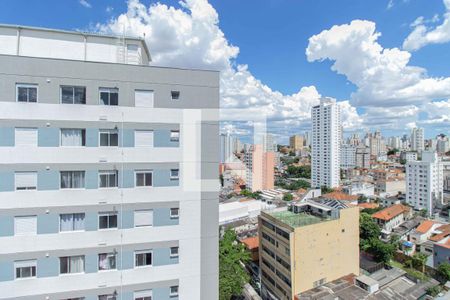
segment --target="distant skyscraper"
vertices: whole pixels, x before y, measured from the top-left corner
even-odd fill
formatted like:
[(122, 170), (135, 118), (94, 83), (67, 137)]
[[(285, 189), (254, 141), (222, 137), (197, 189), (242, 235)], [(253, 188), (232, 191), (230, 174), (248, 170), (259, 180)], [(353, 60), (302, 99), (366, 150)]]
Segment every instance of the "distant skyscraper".
[(419, 152), (422, 152), (424, 149), (424, 129), (422, 128), (414, 128), (412, 129), (411, 138), (411, 150)]
[(449, 142), (448, 137), (442, 134), (441, 134), (437, 136), (436, 151), (441, 154), (448, 152), (450, 147), (449, 146)]
[(397, 149), (399, 149), (401, 148), (401, 144), (400, 137), (396, 136), (393, 136), (388, 139), (388, 141), (389, 147)]
[(301, 150), (303, 147), (303, 137), (299, 135), (295, 135), (290, 137), (289, 142), (290, 148), (294, 150), (294, 151)]
[(310, 131), (306, 131), (304, 135), (304, 146), (306, 147), (310, 147), (311, 145), (311, 133)]
[(430, 215), (431, 214), (435, 206), (443, 203), (443, 166), (441, 161), (436, 152), (428, 151), (422, 151), (422, 161), (413, 161), (406, 164), (406, 176), (407, 180), (406, 185), (406, 196), (407, 203), (413, 206), (417, 210), (426, 209)]
[(376, 156), (376, 157), (385, 152), (386, 152), (386, 148), (384, 140), (381, 135), (381, 133), (378, 129), (374, 134), (369, 134), (369, 141), (370, 153), (372, 156)]
[(244, 158), (244, 162), (247, 168), (247, 173), (246, 184), (247, 188), (253, 192), (262, 190), (273, 189), (274, 187), (274, 171), (275, 157), (273, 151), (269, 152), (264, 152), (262, 145), (252, 145), (249, 150), (245, 153)]
[(357, 146), (354, 145), (344, 144), (342, 145), (341, 146), (341, 160), (340, 164), (342, 169), (350, 169), (355, 167), (356, 163), (356, 152)]
[(312, 187), (326, 186), (332, 188), (339, 186), (340, 178), (340, 157), (341, 135), (341, 123), (339, 106), (334, 99), (328, 98), (322, 98), (319, 105), (312, 107), (312, 159), (311, 163), (312, 179)]
[(226, 134), (220, 134), (220, 162), (223, 163), (228, 162), (232, 160), (233, 154), (233, 140), (232, 136), (228, 133), (224, 133)]
[(364, 145), (358, 145), (356, 149), (355, 162), (355, 166), (358, 168), (362, 168), (369, 169), (370, 165), (370, 152), (369, 148)]
[(362, 143), (361, 142), (359, 135), (357, 133), (353, 134), (350, 138), (349, 137), (348, 144), (355, 146), (357, 146)]
[(263, 135), (263, 145), (264, 149), (262, 149), (266, 152), (275, 152), (275, 147), (273, 135), (271, 133), (267, 133)]

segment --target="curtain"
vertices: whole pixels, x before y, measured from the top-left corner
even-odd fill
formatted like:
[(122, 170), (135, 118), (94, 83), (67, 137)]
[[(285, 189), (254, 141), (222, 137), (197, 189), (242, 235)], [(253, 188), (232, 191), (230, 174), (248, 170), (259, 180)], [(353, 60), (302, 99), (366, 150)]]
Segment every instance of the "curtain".
[(84, 172), (82, 171), (75, 171), (74, 173), (73, 171), (72, 182), (72, 188), (84, 188)]
[(70, 267), (71, 273), (79, 273), (84, 271), (84, 257), (82, 256), (73, 256), (75, 257), (70, 257)]
[(70, 188), (71, 186), (70, 180), (71, 176), (70, 177), (70, 172), (61, 172), (61, 188)]
[(73, 219), (74, 219), (74, 223), (73, 228), (75, 230), (83, 230), (84, 228), (84, 222), (85, 214), (83, 213), (75, 213)]
[(60, 231), (72, 231), (73, 229), (72, 224), (72, 214), (63, 214), (61, 215), (60, 224)]
[(61, 145), (64, 146), (82, 146), (82, 133), (80, 129), (64, 129), (62, 130), (61, 131)]

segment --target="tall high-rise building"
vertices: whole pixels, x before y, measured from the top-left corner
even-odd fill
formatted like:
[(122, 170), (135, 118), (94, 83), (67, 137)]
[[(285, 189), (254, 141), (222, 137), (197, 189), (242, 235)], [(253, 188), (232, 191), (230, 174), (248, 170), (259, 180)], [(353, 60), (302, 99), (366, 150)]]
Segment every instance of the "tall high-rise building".
[(423, 151), (421, 161), (416, 161), (408, 162), (406, 166), (406, 201), (417, 210), (426, 209), (432, 215), (434, 207), (441, 205), (443, 202), (443, 165), (441, 160), (438, 156), (436, 152), (430, 151)]
[(218, 215), (218, 187), (219, 136), (217, 120), (199, 120), (200, 109), (219, 109), (219, 72), (148, 66), (150, 55), (144, 41), (139, 38), (111, 36), (25, 27), (1, 25), (0, 30), (0, 162), (0, 299), (173, 299), (218, 299)]
[(361, 140), (360, 139), (359, 134), (355, 133), (356, 134), (352, 134), (352, 135), (348, 140), (348, 144), (350, 145), (357, 146), (361, 144)]
[(303, 149), (303, 147), (304, 141), (302, 136), (298, 135), (294, 135), (289, 138), (289, 142), (290, 148), (296, 151)]
[(374, 133), (369, 134), (369, 144), (370, 152), (371, 156), (377, 157), (381, 154), (385, 153), (386, 152), (386, 148), (384, 139), (382, 138), (381, 134), (382, 133), (378, 130)]
[(304, 134), (304, 146), (306, 147), (310, 147), (311, 145), (311, 133), (310, 131), (306, 131)]
[(276, 146), (274, 142), (273, 134), (269, 133), (267, 133), (262, 136), (263, 141), (263, 148), (264, 152), (275, 152), (276, 150)]
[(253, 192), (262, 190), (273, 189), (274, 187), (274, 173), (275, 159), (274, 152), (267, 152), (263, 151), (262, 145), (255, 144), (251, 146), (249, 150), (245, 152), (244, 158), (244, 162), (247, 168), (246, 177), (246, 184), (247, 188)]
[(399, 136), (393, 136), (388, 139), (388, 141), (389, 147), (395, 149), (400, 149), (401, 147), (401, 141)]
[(437, 139), (436, 146), (436, 151), (440, 154), (442, 154), (447, 152), (450, 150), (450, 146), (448, 137), (443, 134), (441, 134), (437, 136), (436, 141)]
[(356, 152), (357, 146), (348, 144), (344, 144), (342, 145), (341, 146), (341, 157), (340, 164), (342, 169), (350, 169), (355, 168), (356, 164)]
[(355, 160), (355, 164), (357, 168), (362, 168), (369, 169), (370, 167), (370, 149), (364, 145), (358, 145), (356, 149)]
[(411, 134), (411, 150), (416, 151), (420, 153), (421, 152), (425, 149), (424, 146), (424, 129), (422, 128), (413, 128)]
[(228, 133), (222, 133), (224, 134), (220, 134), (220, 162), (222, 163), (231, 162), (233, 159), (233, 137)]
[(317, 187), (326, 186), (332, 188), (339, 186), (340, 182), (340, 167), (341, 125), (340, 110), (339, 106), (334, 99), (328, 98), (322, 98), (319, 105), (312, 107), (312, 150), (311, 171), (312, 187)]

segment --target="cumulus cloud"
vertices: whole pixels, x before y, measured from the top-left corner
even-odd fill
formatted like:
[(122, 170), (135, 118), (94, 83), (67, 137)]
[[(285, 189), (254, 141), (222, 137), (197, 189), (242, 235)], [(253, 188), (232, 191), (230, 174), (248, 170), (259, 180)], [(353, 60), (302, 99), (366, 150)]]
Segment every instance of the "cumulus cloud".
[[(275, 134), (287, 135), (297, 133), (299, 129), (310, 129), (310, 111), (312, 106), (318, 103), (321, 96), (314, 86), (300, 87), (298, 92), (291, 95), (286, 95), (278, 91), (273, 90), (258, 79), (254, 77), (246, 65), (237, 65), (235, 60), (239, 53), (239, 48), (228, 41), (219, 26), (219, 21), (217, 12), (207, 0), (185, 0), (180, 2), (180, 9), (160, 3), (152, 4), (148, 7), (137, 0), (129, 0), (127, 12), (120, 15), (103, 24), (97, 24), (95, 29), (102, 32), (120, 34), (125, 33), (131, 35), (144, 36), (152, 54), (153, 65), (193, 68), (201, 68), (212, 69), (221, 71), (221, 108), (257, 109), (261, 114), (267, 115), (269, 123), (269, 130)], [(358, 122), (358, 116), (355, 108), (351, 106), (349, 102), (345, 102), (342, 109), (344, 114), (350, 116), (344, 126), (352, 126)]]
[(83, 6), (87, 8), (91, 8), (92, 7), (90, 3), (86, 0), (79, 0), (79, 3)]
[(355, 20), (348, 24), (336, 26), (311, 37), (306, 52), (307, 58), (309, 62), (329, 60), (333, 61), (332, 70), (347, 77), (347, 79), (357, 86), (357, 91), (351, 95), (351, 105), (362, 106), (402, 106), (421, 103), (438, 98), (444, 98), (450, 96), (450, 78), (433, 78), (428, 76), (425, 69), (415, 66), (410, 66), (409, 62), (411, 55), (408, 51), (401, 50), (397, 48), (383, 48), (377, 41), (381, 34), (376, 31), (376, 26), (374, 22), (363, 20)]
[(445, 0), (443, 1), (446, 11), (442, 16), (443, 22), (436, 26), (427, 26), (427, 23), (435, 23), (439, 20), (439, 16), (435, 15), (431, 20), (427, 20), (422, 16), (416, 19), (411, 25), (414, 29), (403, 42), (403, 49), (410, 51), (414, 51), (419, 49), (429, 44), (437, 44), (446, 43), (450, 41), (450, 0)]

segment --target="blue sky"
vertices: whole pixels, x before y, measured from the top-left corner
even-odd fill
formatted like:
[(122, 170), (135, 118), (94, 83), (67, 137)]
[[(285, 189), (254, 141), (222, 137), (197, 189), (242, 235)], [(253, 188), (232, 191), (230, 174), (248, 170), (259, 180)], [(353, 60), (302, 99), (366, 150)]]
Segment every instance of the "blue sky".
[[(353, 20), (366, 20), (376, 23), (376, 31), (381, 33), (376, 42), (384, 48), (398, 48), (403, 51), (403, 44), (414, 28), (409, 25), (420, 16), (424, 16), (424, 26), (431, 30), (443, 22), (445, 8), (443, 0), (341, 0), (337, 1), (321, 0), (210, 0), (209, 2), (217, 14), (219, 23), (209, 25), (223, 33), (227, 47), (235, 46), (239, 48), (239, 55), (229, 55), (230, 66), (235, 72), (238, 65), (247, 65), (250, 76), (268, 87), (275, 92), (279, 92), (286, 98), (279, 98), (281, 102), (298, 92), (303, 87), (314, 86), (320, 95), (333, 97), (339, 100), (351, 100), (351, 94), (358, 91), (362, 84), (356, 80), (348, 80), (353, 74), (339, 74), (331, 69), (334, 61), (317, 59), (313, 62), (308, 62), (305, 50), (309, 44), (308, 39), (335, 25), (349, 24)], [(1, 0), (0, 22), (64, 29), (81, 29), (114, 31), (113, 24), (119, 22), (117, 17), (131, 10), (129, 5), (123, 0), (106, 1), (52, 0), (43, 1), (31, 0)], [(435, 124), (421, 124), (421, 120), (430, 119), (427, 109), (422, 107), (424, 102), (447, 101), (447, 91), (441, 89), (437, 94), (412, 104), (418, 109), (413, 109), (407, 104), (394, 104), (400, 112), (410, 109), (415, 113), (408, 114), (402, 122), (398, 120), (392, 121), (392, 126), (387, 126), (372, 118), (364, 117), (368, 105), (359, 105), (354, 99), (349, 102), (363, 120), (349, 125), (349, 131), (364, 127), (372, 129), (379, 126), (387, 135), (408, 132), (412, 122), (425, 127), (428, 137), (444, 130)], [(408, 65), (424, 68), (424, 76), (434, 78), (450, 78), (450, 43), (445, 42), (427, 44), (414, 51), (408, 50), (411, 54)], [(286, 122), (285, 128), (274, 125), (274, 134), (284, 136), (309, 128), (308, 121), (303, 119), (299, 122)], [(187, 6), (181, 11), (189, 17), (196, 8), (191, 4), (194, 0), (189, 0)], [(180, 10), (179, 1), (159, 1)], [(223, 65), (221, 61), (210, 65), (201, 63), (198, 67), (213, 68)], [(149, 5), (157, 1), (140, 1), (148, 9)], [(390, 102), (380, 102), (379, 107), (386, 107)], [(376, 106), (378, 100), (374, 99), (368, 106)], [(254, 106), (265, 106), (257, 101), (250, 104)], [(208, 38), (216, 39), (217, 37), (199, 37), (209, 43)], [(327, 57), (334, 54), (330, 52), (323, 55)], [(167, 19), (172, 16), (167, 10)], [(436, 15), (439, 19), (430, 21)], [(371, 111), (371, 115), (381, 112)], [(142, 21), (144, 27), (149, 24)], [(150, 43), (150, 50), (155, 47)], [(94, 26), (100, 23), (103, 27)]]

